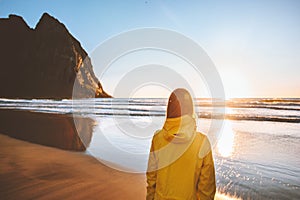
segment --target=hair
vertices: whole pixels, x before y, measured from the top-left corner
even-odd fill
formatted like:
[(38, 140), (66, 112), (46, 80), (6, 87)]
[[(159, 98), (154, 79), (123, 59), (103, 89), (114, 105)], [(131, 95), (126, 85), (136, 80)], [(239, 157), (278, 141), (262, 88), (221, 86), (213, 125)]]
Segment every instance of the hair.
[(192, 116), (194, 112), (194, 107), (192, 98), (190, 94), (187, 90), (182, 88), (177, 88), (179, 89), (175, 89), (171, 94), (168, 101), (167, 112), (167, 118), (174, 118), (179, 117), (185, 115), (190, 115)]

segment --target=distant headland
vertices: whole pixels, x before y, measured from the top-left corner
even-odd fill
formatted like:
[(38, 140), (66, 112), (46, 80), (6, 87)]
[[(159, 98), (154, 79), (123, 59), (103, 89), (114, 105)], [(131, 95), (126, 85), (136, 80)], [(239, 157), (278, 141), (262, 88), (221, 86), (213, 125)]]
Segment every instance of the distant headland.
[(9, 18), (0, 18), (0, 71), (0, 98), (19, 98), (30, 99), (34, 98), (55, 99), (68, 99), (72, 98), (73, 89), (74, 83), (77, 84), (76, 98), (112, 97), (104, 91), (100, 82), (94, 74), (93, 67), (86, 51), (81, 47), (80, 42), (71, 35), (65, 26), (56, 19), (48, 14), (44, 13), (34, 29), (31, 29), (21, 17), (16, 15), (9, 15)]

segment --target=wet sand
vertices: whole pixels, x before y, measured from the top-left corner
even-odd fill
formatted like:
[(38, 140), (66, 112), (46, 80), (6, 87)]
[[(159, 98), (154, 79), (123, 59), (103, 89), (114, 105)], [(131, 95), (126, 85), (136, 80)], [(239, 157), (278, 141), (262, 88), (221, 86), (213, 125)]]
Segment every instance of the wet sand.
[[(12, 138), (8, 136), (0, 134), (0, 194), (1, 200), (16, 199), (73, 199), (99, 199), (104, 200), (108, 199), (141, 200), (145, 199), (146, 193), (146, 179), (145, 174), (134, 174), (122, 172), (112, 169), (104, 165), (93, 157), (81, 152), (68, 151), (36, 144)], [(222, 193), (217, 193), (215, 199), (225, 200), (230, 199), (239, 199)]]
[(18, 110), (4, 110), (0, 109), (0, 133), (15, 138), (30, 142), (48, 146), (60, 148), (61, 149), (77, 151), (84, 151), (89, 144), (91, 140), (93, 131), (94, 123), (95, 123), (93, 119), (82, 117), (74, 117), (70, 114), (39, 113), (35, 112), (26, 111)]
[(94, 158), (81, 152), (72, 152), (44, 146), (23, 141), (11, 138), (7, 136), (0, 134), (0, 195), (2, 200), (7, 199), (100, 199), (145, 199), (146, 189), (145, 174), (130, 174), (121, 172), (107, 167)]

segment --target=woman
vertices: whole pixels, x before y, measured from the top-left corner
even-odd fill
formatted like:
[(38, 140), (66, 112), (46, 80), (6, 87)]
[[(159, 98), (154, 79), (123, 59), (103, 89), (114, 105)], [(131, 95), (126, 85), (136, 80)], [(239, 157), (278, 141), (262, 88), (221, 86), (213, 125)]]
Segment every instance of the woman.
[(158, 200), (168, 199), (185, 200), (200, 200), (213, 199), (216, 191), (214, 164), (210, 145), (206, 136), (196, 131), (196, 123), (194, 115), (194, 108), (191, 96), (187, 90), (183, 89), (176, 89), (170, 95), (167, 108), (167, 118), (162, 129), (156, 132), (153, 137), (148, 164), (147, 177), (147, 200), (153, 199)]

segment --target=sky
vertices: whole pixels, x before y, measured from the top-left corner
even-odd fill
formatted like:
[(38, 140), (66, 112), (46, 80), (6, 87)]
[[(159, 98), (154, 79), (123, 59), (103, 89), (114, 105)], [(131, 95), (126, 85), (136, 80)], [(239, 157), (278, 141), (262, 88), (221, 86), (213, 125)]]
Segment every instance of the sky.
[[(300, 4), (299, 0), (257, 0), (245, 1), (241, 0), (215, 1), (200, 0), (196, 1), (156, 0), (107, 1), (45, 0), (41, 1), (35, 0), (0, 0), (0, 18), (7, 18), (9, 14), (21, 15), (30, 27), (34, 28), (42, 14), (46, 11), (65, 25), (73, 36), (78, 39), (85, 50), (91, 55), (100, 44), (118, 34), (138, 28), (153, 27), (175, 31), (191, 39), (201, 46), (213, 62), (221, 78), (224, 87), (226, 98), (241, 97), (300, 97)], [(107, 92), (113, 94), (116, 86), (122, 77), (131, 69), (127, 61), (142, 56), (138, 53), (125, 58), (119, 59), (106, 74), (99, 74), (98, 66), (94, 66), (94, 70)], [(160, 84), (146, 84), (135, 88), (133, 96), (142, 97), (162, 97), (169, 93), (170, 88), (164, 86)], [(201, 90), (196, 96), (210, 96), (209, 88), (205, 87), (205, 77), (201, 77), (196, 81), (190, 81), (195, 79), (191, 73), (184, 77), (196, 91)], [(142, 52), (146, 60), (163, 58), (170, 61), (159, 61), (163, 63), (181, 63), (178, 59), (164, 54), (156, 55), (157, 52)], [(183, 62), (181, 66), (174, 66), (174, 70), (181, 74), (188, 67)]]

